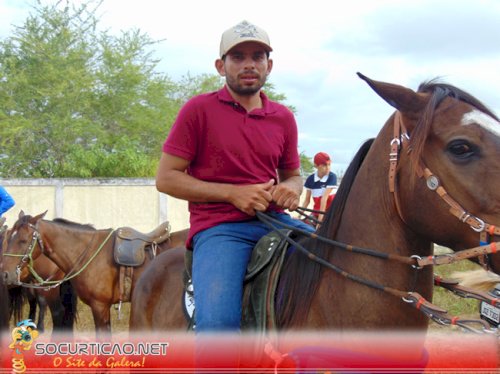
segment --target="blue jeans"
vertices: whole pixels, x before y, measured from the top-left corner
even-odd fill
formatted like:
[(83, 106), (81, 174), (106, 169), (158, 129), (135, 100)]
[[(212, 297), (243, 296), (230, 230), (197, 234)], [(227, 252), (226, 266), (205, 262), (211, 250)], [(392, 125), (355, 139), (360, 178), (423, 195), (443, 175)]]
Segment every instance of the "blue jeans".
[[(271, 231), (264, 223), (257, 219), (248, 221), (224, 223), (197, 233), (193, 239), (193, 265), (192, 269), (195, 305), (195, 314), (196, 332), (239, 331), (242, 312), (243, 283), (248, 263), (251, 257), (252, 250), (259, 239)], [(273, 217), (284, 223), (310, 232), (315, 231), (312, 227), (284, 213), (270, 213)]]

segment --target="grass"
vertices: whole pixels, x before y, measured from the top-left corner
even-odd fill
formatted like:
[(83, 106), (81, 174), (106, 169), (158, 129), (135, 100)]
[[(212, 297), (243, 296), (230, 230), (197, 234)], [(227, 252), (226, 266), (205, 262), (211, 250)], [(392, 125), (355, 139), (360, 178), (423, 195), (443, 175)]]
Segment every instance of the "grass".
[[(447, 310), (450, 315), (471, 318), (479, 318), (479, 301), (472, 299), (464, 299), (443, 288), (435, 287), (432, 303)], [(121, 310), (121, 319), (115, 305), (111, 309), (112, 333), (119, 333), (127, 332), (130, 312), (130, 303), (123, 303)], [(90, 332), (94, 331), (94, 323), (90, 307), (78, 300), (78, 315), (75, 328), (76, 332)], [(469, 261), (462, 261), (452, 264), (435, 267), (434, 273), (444, 278), (450, 278), (452, 272), (474, 270), (479, 266)], [(45, 317), (46, 333), (52, 332), (52, 323), (49, 311)], [(430, 329), (449, 328), (446, 326), (442, 326), (430, 320)], [(442, 253), (448, 251), (445, 247), (436, 247), (436, 253)], [(24, 315), (28, 316), (28, 310), (26, 305)], [(14, 324), (13, 320), (10, 324)]]

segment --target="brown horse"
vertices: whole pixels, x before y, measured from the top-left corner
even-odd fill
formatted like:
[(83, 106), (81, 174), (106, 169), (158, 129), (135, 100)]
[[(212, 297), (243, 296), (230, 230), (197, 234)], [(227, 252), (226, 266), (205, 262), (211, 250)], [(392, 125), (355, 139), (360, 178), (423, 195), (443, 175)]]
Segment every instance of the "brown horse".
[[(32, 281), (37, 283), (26, 267), (21, 270), (20, 278), (24, 283), (20, 286), (8, 286), (8, 299), (9, 305), (10, 317), (19, 321), (23, 319), (22, 314), (23, 304), (27, 300), (29, 304), (29, 313), (28, 318), (35, 321), (38, 308), (37, 330), (42, 333), (45, 329), (44, 321), (47, 307), (50, 309), (53, 327), (53, 331), (63, 331), (66, 333), (72, 333), (74, 323), (76, 315), (76, 295), (70, 283), (65, 282), (60, 286), (49, 288), (33, 287)], [(43, 279), (62, 280), (65, 274), (50, 260), (46, 256), (42, 255), (33, 267), (34, 273)], [(0, 238), (0, 251), (3, 247), (3, 238), (8, 226), (4, 226)]]
[[(11, 313), (17, 320), (21, 320), (22, 309), (25, 299), (29, 304), (29, 313), (28, 318), (33, 321), (37, 320), (37, 330), (42, 333), (45, 329), (44, 321), (47, 308), (50, 310), (52, 322), (53, 331), (60, 331), (68, 334), (72, 333), (76, 315), (77, 297), (69, 281), (64, 282), (60, 285), (51, 288), (47, 288), (43, 286), (36, 286), (37, 280), (33, 279), (31, 274), (24, 274), (24, 268), (19, 279), (22, 281), (22, 286), (9, 286), (9, 292), (11, 309)], [(39, 259), (34, 264), (33, 269), (39, 277), (45, 280), (60, 281), (64, 278), (64, 273), (49, 259), (42, 254)], [(38, 319), (36, 319), (37, 310), (38, 308)]]
[[(301, 240), (286, 260), (277, 291), (276, 312), (279, 329), (386, 330), (426, 331), (429, 319), (417, 309), (434, 312), (433, 305), (426, 301), (433, 298), (433, 264), (458, 258), (433, 255), (433, 242), (448, 247), (465, 257), (483, 253), (487, 255), (491, 267), (496, 273), (500, 272), (500, 254), (493, 254), (500, 231), (500, 191), (500, 124), (497, 117), (474, 97), (453, 86), (433, 81), (422, 83), (417, 92), (399, 85), (374, 81), (358, 74), (377, 94), (396, 109), (374, 140), (365, 143), (352, 161), (343, 179), (334, 201), (317, 233), (319, 237), (331, 239), (328, 243), (313, 237)], [(175, 249), (162, 254), (147, 269), (138, 281), (132, 301), (130, 328), (136, 330), (186, 329), (181, 305), (182, 295), (183, 249)], [(481, 242), (492, 243), (478, 248)], [(476, 249), (464, 252), (468, 248)]]
[[(16, 268), (21, 269), (21, 275), (30, 273), (23, 271), (28, 261), (23, 261), (23, 256), (28, 255), (25, 259), (31, 257), (33, 266), (36, 267), (39, 260), (43, 258), (42, 253), (59, 267), (64, 275), (62, 279), (52, 278), (51, 282), (65, 280), (70, 280), (77, 294), (82, 301), (91, 307), (98, 337), (111, 333), (110, 318), (110, 306), (119, 302), (121, 293), (119, 282), (120, 269), (114, 260), (113, 247), (116, 237), (116, 230), (109, 229), (97, 230), (89, 225), (84, 225), (61, 219), (56, 219), (52, 221), (42, 219), (45, 213), (32, 217), (21, 212), (17, 221), (9, 231), (5, 242), (6, 246), (3, 258), (4, 265), (3, 272), (4, 281), (9, 284), (14, 284), (18, 282)], [(172, 233), (168, 239), (159, 245), (158, 252), (174, 246), (180, 246), (185, 242), (187, 235), (187, 230)], [(145, 255), (144, 265), (134, 268), (131, 285), (131, 291), (145, 266), (154, 257)]]
[(9, 297), (7, 288), (2, 280), (0, 278), (0, 337), (3, 337), (3, 333), (8, 329), (9, 325)]

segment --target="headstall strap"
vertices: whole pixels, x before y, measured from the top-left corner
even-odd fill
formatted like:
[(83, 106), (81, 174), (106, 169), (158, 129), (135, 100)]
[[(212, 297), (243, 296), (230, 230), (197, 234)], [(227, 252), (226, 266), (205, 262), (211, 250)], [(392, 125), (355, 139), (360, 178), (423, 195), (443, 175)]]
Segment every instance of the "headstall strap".
[(391, 193), (395, 193), (395, 184), (397, 165), (398, 161), (401, 142), (400, 137), (402, 120), (401, 122), (401, 115), (398, 110), (395, 114), (394, 123), (394, 130), (393, 137), (390, 143), (389, 166), (389, 189)]
[(395, 205), (398, 212), (399, 216), (403, 222), (406, 222), (403, 216), (400, 204), (399, 199), (397, 188), (397, 168), (399, 157), (399, 151), (403, 148), (404, 144), (404, 139), (409, 139), (406, 129), (402, 120), (401, 112), (396, 111), (394, 119), (393, 137), (390, 143), (389, 166), (389, 190), (394, 196)]
[[(451, 197), (440, 183), (439, 178), (430, 171), (421, 160), (417, 172), (419, 178), (423, 176), (429, 189), (436, 192), (440, 197), (449, 207), (450, 213), (456, 217), (462, 222), (467, 224), (475, 231), (479, 233), (479, 240), (480, 246), (488, 246), (482, 254), (476, 256), (486, 256), (487, 254), (496, 252), (496, 244), (493, 240), (493, 236), (500, 236), (500, 228), (485, 222), (479, 218), (469, 213), (455, 200)], [(389, 189), (394, 194), (396, 207), (400, 217), (404, 220), (401, 214), (400, 204), (397, 193), (397, 185), (396, 181), (397, 175), (397, 165), (399, 152), (402, 147), (402, 136), (409, 138), (403, 123), (401, 112), (396, 111), (394, 121), (394, 136), (391, 142), (391, 146), (389, 176)], [(486, 264), (487, 260), (479, 258), (480, 262)]]

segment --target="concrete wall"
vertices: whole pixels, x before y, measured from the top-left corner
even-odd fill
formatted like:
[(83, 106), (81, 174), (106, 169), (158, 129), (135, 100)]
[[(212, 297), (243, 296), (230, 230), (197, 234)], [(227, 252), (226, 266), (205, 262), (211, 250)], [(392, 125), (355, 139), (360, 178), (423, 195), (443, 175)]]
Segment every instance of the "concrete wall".
[(189, 217), (186, 201), (179, 200), (158, 192), (156, 189), (154, 179), (144, 178), (133, 179), (125, 178), (115, 179), (0, 179), (0, 184), (4, 186), (16, 201), (16, 205), (4, 215), (10, 227), (16, 220), (21, 209), (27, 214), (34, 215), (47, 211), (45, 218), (50, 219), (58, 217), (81, 223), (93, 224), (97, 229), (129, 226), (144, 232), (149, 232), (162, 222), (168, 220), (174, 232), (189, 227)]

